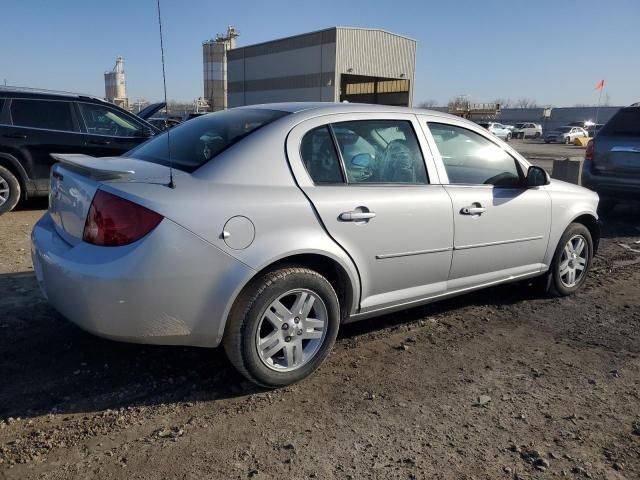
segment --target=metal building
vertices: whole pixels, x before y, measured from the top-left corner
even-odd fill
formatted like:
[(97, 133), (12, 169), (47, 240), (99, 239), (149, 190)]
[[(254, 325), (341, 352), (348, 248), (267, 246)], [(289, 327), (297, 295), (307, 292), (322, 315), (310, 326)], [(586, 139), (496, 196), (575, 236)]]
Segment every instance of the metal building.
[(128, 108), (128, 99), (126, 95), (126, 87), (124, 67), (124, 60), (122, 56), (117, 56), (115, 65), (112, 70), (104, 73), (105, 85), (105, 99), (124, 108)]
[(379, 29), (336, 27), (244, 47), (226, 49), (227, 101), (229, 107), (271, 102), (290, 101), (343, 101), (405, 106), (412, 106), (415, 72), (416, 40)]

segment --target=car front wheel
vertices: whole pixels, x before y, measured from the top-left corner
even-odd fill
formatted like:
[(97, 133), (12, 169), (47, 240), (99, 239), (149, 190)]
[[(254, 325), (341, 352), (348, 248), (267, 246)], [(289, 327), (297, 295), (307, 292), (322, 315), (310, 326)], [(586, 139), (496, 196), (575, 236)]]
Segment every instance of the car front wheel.
[(555, 252), (550, 270), (552, 291), (558, 295), (563, 296), (570, 295), (579, 289), (584, 283), (592, 262), (593, 254), (593, 241), (590, 232), (583, 224), (577, 223), (572, 223), (565, 231), (560, 240)]
[(270, 388), (282, 387), (299, 381), (311, 374), (327, 357), (335, 341), (339, 327), (340, 308), (337, 296), (331, 284), (319, 273), (303, 267), (289, 267), (269, 272), (254, 280), (240, 296), (229, 317), (224, 339), (224, 347), (230, 361), (239, 372), (256, 384)]
[(17, 178), (7, 169), (1, 166), (0, 167), (0, 215), (11, 211), (17, 204), (21, 196), (20, 184)]

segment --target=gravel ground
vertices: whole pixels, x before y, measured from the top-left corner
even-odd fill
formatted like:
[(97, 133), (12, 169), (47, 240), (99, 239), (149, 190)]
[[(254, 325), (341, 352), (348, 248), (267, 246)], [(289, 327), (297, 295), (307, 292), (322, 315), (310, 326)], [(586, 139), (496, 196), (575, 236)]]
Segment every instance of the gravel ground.
[(235, 373), (219, 350), (128, 345), (103, 340), (82, 332), (56, 314), (41, 298), (30, 266), (28, 234), (35, 220), (43, 213), (39, 202), (0, 218), (0, 479), (120, 478), (135, 479), (182, 478), (457, 479), (542, 479), (549, 478), (640, 479), (640, 243), (640, 209), (619, 210), (607, 223), (600, 251), (585, 288), (572, 298), (543, 298), (525, 284), (502, 286), (424, 307), (344, 327), (333, 353), (318, 373), (298, 385), (272, 392), (255, 389)]

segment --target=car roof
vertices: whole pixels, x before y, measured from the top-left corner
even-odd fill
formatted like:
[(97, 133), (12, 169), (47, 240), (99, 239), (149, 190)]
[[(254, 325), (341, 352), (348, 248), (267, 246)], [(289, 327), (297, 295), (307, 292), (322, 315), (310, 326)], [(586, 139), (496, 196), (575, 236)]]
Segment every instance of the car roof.
[(282, 103), (276, 103), (249, 105), (236, 108), (249, 109), (264, 109), (284, 111), (294, 114), (301, 113), (307, 113), (312, 116), (341, 113), (353, 113), (357, 112), (364, 113), (400, 113), (425, 114), (447, 118), (460, 120), (462, 118), (444, 112), (415, 108), (391, 106), (375, 104), (353, 103), (319, 102), (286, 102)]
[(50, 99), (63, 99), (67, 100), (72, 99), (79, 99), (97, 101), (97, 102), (106, 103), (106, 101), (98, 97), (92, 95), (77, 93), (24, 87), (8, 86), (0, 86), (0, 95), (8, 97), (17, 98)]

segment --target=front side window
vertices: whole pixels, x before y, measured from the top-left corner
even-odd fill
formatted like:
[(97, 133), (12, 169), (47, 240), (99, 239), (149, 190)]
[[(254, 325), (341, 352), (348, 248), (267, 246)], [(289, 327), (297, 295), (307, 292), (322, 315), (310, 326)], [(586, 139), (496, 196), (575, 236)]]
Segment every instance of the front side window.
[(82, 116), (88, 133), (111, 136), (126, 137), (131, 137), (142, 136), (142, 126), (128, 117), (106, 106), (96, 104), (82, 103), (78, 103), (80, 110)]
[(303, 162), (314, 183), (319, 184), (332, 184), (344, 182), (340, 164), (328, 126), (323, 126), (314, 129), (307, 133), (302, 139), (300, 151)]
[(27, 127), (66, 131), (74, 131), (70, 102), (60, 101), (32, 100), (24, 99), (12, 99), (10, 110), (13, 125)]
[(340, 122), (332, 125), (344, 164), (348, 183), (415, 184), (427, 184), (427, 177), (425, 163), (414, 131), (409, 121), (391, 120), (365, 120), (359, 121)]
[(240, 108), (227, 110), (200, 116), (179, 125), (153, 137), (148, 141), (129, 151), (125, 156), (168, 166), (170, 165), (183, 171), (192, 172), (201, 166), (207, 163), (220, 153), (260, 128), (286, 115), (287, 112), (263, 109)]
[(521, 174), (515, 159), (502, 149), (484, 137), (470, 130), (453, 125), (429, 122), (428, 125), (439, 151), (451, 184), (485, 184), (506, 187), (515, 187), (521, 185)]

